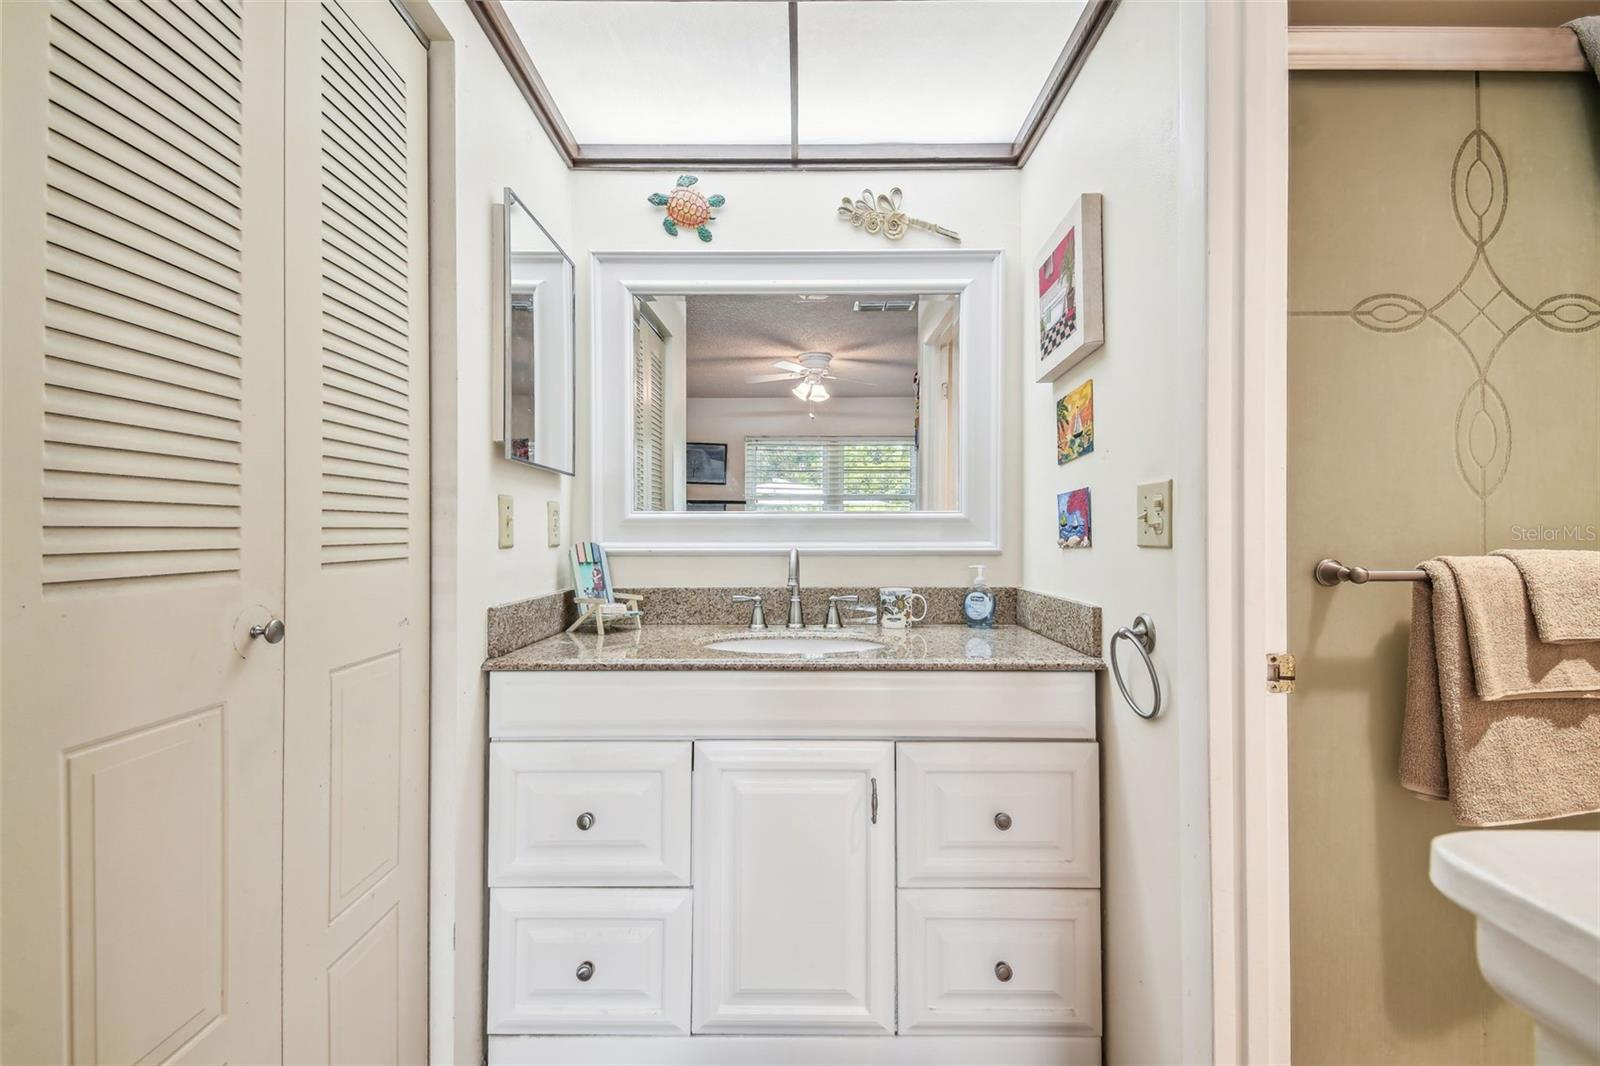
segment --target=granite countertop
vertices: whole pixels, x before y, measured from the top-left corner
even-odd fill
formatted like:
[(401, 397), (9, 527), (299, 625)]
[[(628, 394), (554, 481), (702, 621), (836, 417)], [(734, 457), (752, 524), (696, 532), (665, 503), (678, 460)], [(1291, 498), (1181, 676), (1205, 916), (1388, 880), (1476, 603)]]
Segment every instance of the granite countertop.
[[(1103, 660), (1081, 653), (1024, 628), (1007, 625), (983, 631), (955, 625), (925, 625), (902, 631), (886, 631), (874, 626), (850, 626), (840, 630), (809, 629), (797, 632), (775, 627), (760, 633), (724, 625), (650, 625), (611, 631), (603, 639), (591, 632), (556, 635), (488, 660), (483, 668), (490, 671), (583, 670), (859, 670), (1094, 671), (1103, 668)], [(866, 640), (882, 645), (870, 651), (819, 655), (750, 653), (709, 650), (706, 644), (752, 637), (812, 639), (826, 637)]]

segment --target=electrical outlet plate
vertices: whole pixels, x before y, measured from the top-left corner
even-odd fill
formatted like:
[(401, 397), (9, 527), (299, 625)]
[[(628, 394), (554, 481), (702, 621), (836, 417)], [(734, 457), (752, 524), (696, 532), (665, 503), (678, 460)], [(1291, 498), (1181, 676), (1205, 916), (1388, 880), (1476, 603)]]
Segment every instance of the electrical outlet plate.
[(514, 544), (514, 521), (513, 496), (502, 494), (498, 496), (498, 546), (502, 549), (512, 548)]
[(1142, 484), (1137, 487), (1136, 521), (1137, 525), (1137, 543), (1139, 547), (1172, 548), (1172, 490), (1173, 482), (1169, 480)]
[(547, 502), (547, 546), (552, 548), (559, 547), (562, 541), (561, 522), (561, 513), (559, 501), (551, 500)]

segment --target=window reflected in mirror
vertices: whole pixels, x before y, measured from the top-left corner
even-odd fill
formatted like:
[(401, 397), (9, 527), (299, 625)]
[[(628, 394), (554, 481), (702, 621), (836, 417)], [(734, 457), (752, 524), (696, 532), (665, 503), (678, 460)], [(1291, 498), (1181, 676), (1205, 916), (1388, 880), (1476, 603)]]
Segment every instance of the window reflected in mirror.
[(959, 297), (953, 294), (778, 293), (746, 294), (638, 295), (635, 300), (633, 377), (634, 511), (872, 513), (958, 510), (956, 461), (959, 430)]

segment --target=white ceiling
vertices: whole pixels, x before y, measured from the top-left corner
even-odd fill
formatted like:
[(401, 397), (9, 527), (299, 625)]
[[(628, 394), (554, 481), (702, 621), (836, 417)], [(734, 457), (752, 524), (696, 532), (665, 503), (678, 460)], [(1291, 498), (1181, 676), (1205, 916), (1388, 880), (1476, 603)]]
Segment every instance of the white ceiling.
[(1081, 2), (964, 2), (937, 0), (913, 2), (810, 2), (799, 5), (799, 141), (804, 144), (917, 143), (939, 144), (1010, 143), (1017, 137), (1085, 5)]
[[(1016, 138), (1086, 6), (1082, 0), (814, 0), (797, 5), (797, 132), (800, 145), (913, 144), (1009, 144)], [(504, 4), (513, 27), (577, 142), (582, 145), (788, 145), (791, 139), (789, 4), (772, 0), (681, 2), (654, 0), (521, 0)]]
[(828, 351), (835, 355), (829, 369), (840, 378), (825, 382), (830, 393), (837, 396), (912, 396), (917, 357), (917, 312), (854, 312), (854, 297), (836, 294), (825, 301), (800, 301), (793, 295), (692, 295), (685, 299), (686, 396), (699, 398), (728, 397), (782, 398), (795, 386), (794, 380), (749, 384), (748, 377), (780, 372), (771, 365), (777, 360), (791, 360), (804, 351)]

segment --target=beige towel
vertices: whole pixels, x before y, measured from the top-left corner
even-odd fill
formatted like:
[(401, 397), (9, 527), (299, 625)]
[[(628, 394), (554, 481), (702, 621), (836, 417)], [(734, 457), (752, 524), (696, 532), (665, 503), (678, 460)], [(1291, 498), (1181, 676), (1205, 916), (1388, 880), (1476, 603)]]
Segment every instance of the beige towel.
[(1526, 584), (1540, 639), (1555, 644), (1600, 641), (1600, 551), (1503, 549), (1494, 553), (1510, 559), (1521, 573)]
[(1448, 557), (1443, 561), (1452, 568), (1462, 602), (1476, 693), (1482, 701), (1497, 701), (1515, 698), (1600, 698), (1600, 641), (1550, 645), (1539, 640), (1521, 572), (1511, 560), (1500, 555)]
[(1485, 702), (1475, 693), (1462, 604), (1451, 567), (1441, 560), (1422, 563), (1432, 582), (1414, 589), (1407, 695), (1402, 730), (1399, 774), (1404, 787), (1423, 796), (1449, 797), (1457, 823), (1470, 826), (1494, 826), (1600, 811), (1600, 703), (1581, 699), (1528, 699)]

